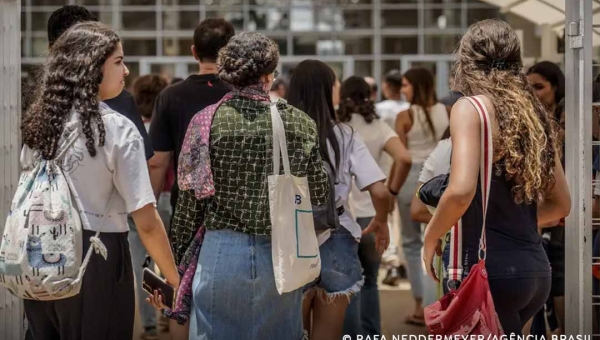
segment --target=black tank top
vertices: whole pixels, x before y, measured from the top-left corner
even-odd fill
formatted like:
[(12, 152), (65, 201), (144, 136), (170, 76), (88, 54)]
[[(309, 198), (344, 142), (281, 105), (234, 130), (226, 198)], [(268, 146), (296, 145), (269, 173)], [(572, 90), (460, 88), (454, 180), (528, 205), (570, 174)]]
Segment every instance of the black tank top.
[[(486, 266), (490, 279), (507, 278), (525, 278), (550, 276), (550, 265), (542, 244), (542, 239), (537, 230), (537, 204), (515, 204), (511, 191), (515, 183), (506, 179), (503, 162), (499, 161), (494, 164), (491, 183), (486, 224), (487, 238), (487, 251)], [(478, 183), (478, 188), (475, 198), (463, 217), (463, 263), (469, 268), (478, 261), (479, 242), (483, 217), (481, 205), (481, 183)]]

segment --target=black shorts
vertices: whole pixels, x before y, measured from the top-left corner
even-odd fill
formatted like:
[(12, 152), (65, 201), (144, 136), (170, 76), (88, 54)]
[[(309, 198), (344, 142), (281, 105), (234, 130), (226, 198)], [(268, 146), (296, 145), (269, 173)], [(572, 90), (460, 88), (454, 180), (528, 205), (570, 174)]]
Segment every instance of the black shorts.
[[(52, 301), (46, 301), (24, 300), (25, 311), (29, 324), (28, 338), (35, 340), (93, 340), (97, 339), (126, 340), (131, 340), (133, 336), (135, 306), (134, 279), (128, 240), (126, 233), (101, 233), (100, 238), (106, 247), (109, 255), (106, 260), (100, 255), (93, 253), (85, 273), (80, 293), (73, 297), (65, 299)], [(84, 257), (90, 243), (89, 238), (95, 235), (95, 232), (83, 230), (83, 243)]]

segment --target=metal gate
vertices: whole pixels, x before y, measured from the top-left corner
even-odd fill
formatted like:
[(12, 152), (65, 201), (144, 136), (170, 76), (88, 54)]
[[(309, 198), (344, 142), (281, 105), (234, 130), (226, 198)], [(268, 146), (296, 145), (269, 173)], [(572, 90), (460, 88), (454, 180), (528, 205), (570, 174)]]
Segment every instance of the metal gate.
[(565, 48), (566, 104), (565, 108), (566, 116), (566, 173), (572, 199), (572, 210), (566, 222), (565, 261), (565, 277), (566, 335), (592, 335), (592, 301), (589, 297), (592, 292), (592, 276), (591, 272), (592, 256), (592, 184), (592, 113), (592, 4), (592, 0), (565, 0), (566, 44)]

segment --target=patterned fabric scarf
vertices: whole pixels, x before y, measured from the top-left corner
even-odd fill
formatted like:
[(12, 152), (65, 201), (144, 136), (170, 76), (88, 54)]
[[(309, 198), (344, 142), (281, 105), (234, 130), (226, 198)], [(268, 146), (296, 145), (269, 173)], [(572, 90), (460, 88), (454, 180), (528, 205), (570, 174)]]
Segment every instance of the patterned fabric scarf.
[[(181, 191), (193, 191), (197, 200), (203, 200), (211, 197), (215, 192), (210, 159), (210, 131), (214, 115), (220, 106), (229, 100), (239, 97), (266, 102), (270, 101), (268, 94), (264, 89), (263, 85), (259, 84), (235, 90), (227, 94), (217, 103), (207, 107), (194, 116), (187, 130), (180, 154), (178, 169), (178, 184)], [(189, 320), (193, 295), (192, 285), (205, 232), (203, 218), (201, 218), (199, 228), (184, 255), (178, 268), (181, 279), (176, 298), (174, 309), (165, 309), (164, 314), (168, 317), (183, 325)]]

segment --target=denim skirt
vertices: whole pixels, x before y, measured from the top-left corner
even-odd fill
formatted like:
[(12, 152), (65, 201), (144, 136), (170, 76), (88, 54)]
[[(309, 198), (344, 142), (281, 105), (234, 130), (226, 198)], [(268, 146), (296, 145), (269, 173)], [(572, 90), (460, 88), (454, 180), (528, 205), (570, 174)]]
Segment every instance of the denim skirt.
[(190, 340), (254, 340), (299, 340), (304, 338), (302, 319), (302, 289), (281, 295), (277, 292), (274, 277), (271, 247), (271, 237), (246, 234), (229, 230), (207, 230), (199, 257), (197, 269), (193, 282), (193, 292), (192, 313), (190, 323)]

